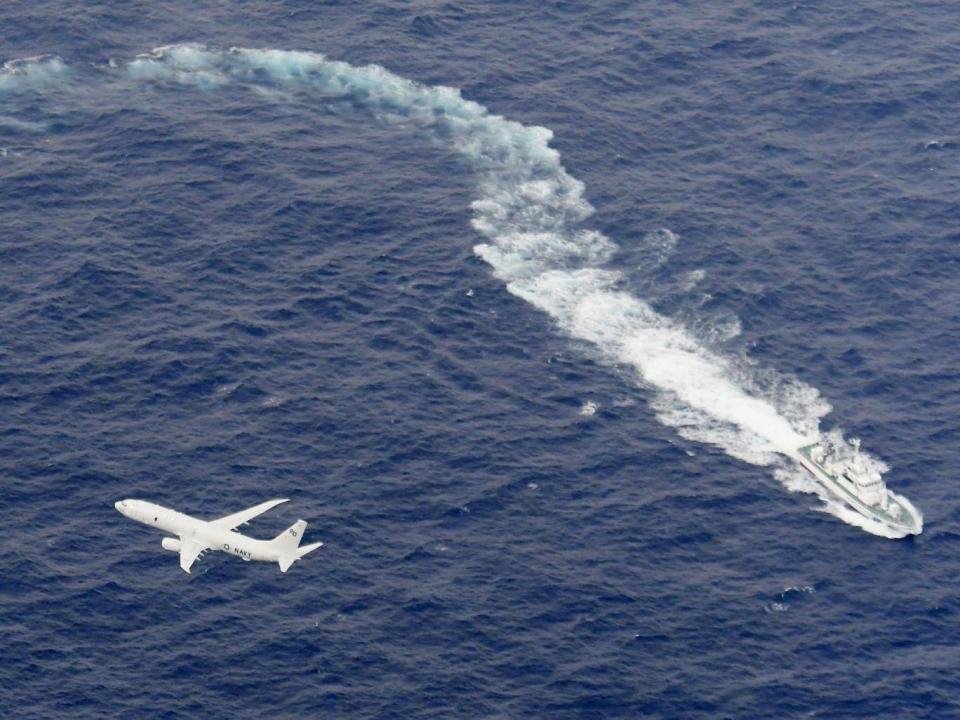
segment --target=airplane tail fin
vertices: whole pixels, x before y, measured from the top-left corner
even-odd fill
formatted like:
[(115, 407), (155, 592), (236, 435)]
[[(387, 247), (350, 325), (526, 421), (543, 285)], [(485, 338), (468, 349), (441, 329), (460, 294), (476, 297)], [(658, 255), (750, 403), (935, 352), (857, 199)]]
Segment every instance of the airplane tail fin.
[(286, 530), (274, 538), (271, 543), (280, 550), (292, 554), (299, 545), (304, 531), (307, 526), (307, 521), (300, 519)]
[(278, 562), (281, 572), (286, 572), (295, 561), (322, 546), (322, 542), (313, 543), (300, 547), (300, 543), (304, 531), (307, 526), (307, 522), (301, 519), (275, 538), (272, 542), (280, 551), (281, 556)]

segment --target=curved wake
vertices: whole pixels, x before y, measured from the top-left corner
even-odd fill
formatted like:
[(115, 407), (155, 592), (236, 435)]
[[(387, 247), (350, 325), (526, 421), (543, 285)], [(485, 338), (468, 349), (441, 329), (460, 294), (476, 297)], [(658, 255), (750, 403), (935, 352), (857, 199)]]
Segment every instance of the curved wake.
[[(734, 457), (760, 465), (780, 464), (781, 480), (786, 470), (778, 453), (793, 450), (819, 434), (819, 422), (830, 408), (814, 388), (790, 378), (732, 361), (710, 350), (681, 324), (657, 312), (647, 303), (623, 289), (623, 276), (607, 265), (618, 247), (607, 237), (582, 225), (594, 210), (584, 196), (584, 185), (565, 171), (558, 152), (549, 146), (553, 134), (547, 128), (526, 126), (494, 114), (480, 104), (464, 99), (456, 88), (421, 85), (374, 65), (360, 67), (329, 60), (319, 53), (235, 48), (223, 52), (194, 45), (160, 47), (127, 63), (103, 68), (111, 77), (141, 82), (185, 84), (211, 90), (229, 84), (246, 84), (258, 88), (298, 87), (314, 89), (321, 100), (347, 97), (382, 120), (433, 134), (449, 143), (478, 176), (479, 198), (472, 203), (474, 229), (486, 240), (473, 248), (512, 293), (549, 314), (566, 334), (592, 344), (607, 362), (633, 371), (637, 381), (652, 392), (657, 418), (687, 438), (716, 445)], [(0, 92), (20, 91), (70, 79), (68, 67), (57, 57), (44, 57), (7, 63), (0, 72)], [(825, 509), (851, 523), (842, 509), (828, 504)], [(785, 482), (791, 489), (809, 489)], [(676, 239), (666, 230), (661, 238)]]

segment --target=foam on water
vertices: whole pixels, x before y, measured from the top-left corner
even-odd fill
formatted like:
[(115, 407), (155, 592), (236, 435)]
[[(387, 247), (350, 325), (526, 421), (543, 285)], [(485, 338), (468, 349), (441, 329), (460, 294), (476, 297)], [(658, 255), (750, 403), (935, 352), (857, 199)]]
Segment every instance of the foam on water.
[(679, 241), (677, 235), (667, 228), (660, 228), (646, 233), (641, 242), (641, 247), (644, 251), (645, 257), (645, 265), (642, 269), (648, 269), (662, 265), (673, 253)]
[[(162, 47), (118, 67), (124, 77), (138, 82), (188, 84), (211, 90), (229, 83), (244, 85), (259, 93), (311, 87), (323, 102), (333, 98), (349, 99), (384, 121), (431, 134), (448, 142), (476, 173), (479, 196), (472, 204), (472, 226), (486, 240), (473, 248), (512, 293), (547, 313), (567, 335), (592, 344), (604, 360), (631, 373), (637, 383), (653, 394), (652, 404), (659, 420), (685, 437), (712, 444), (747, 462), (784, 467), (777, 452), (794, 449), (819, 433), (819, 422), (830, 408), (815, 388), (756, 365), (746, 358), (724, 356), (709, 347), (711, 339), (654, 310), (652, 306), (627, 290), (622, 274), (608, 265), (618, 248), (608, 237), (582, 225), (594, 210), (584, 196), (584, 185), (565, 171), (558, 152), (549, 145), (553, 135), (548, 128), (526, 126), (494, 114), (480, 104), (463, 98), (456, 88), (421, 85), (374, 65), (360, 67), (329, 60), (319, 53), (238, 48), (220, 52), (193, 44)], [(4, 66), (0, 76), (0, 90), (14, 81), (44, 82), (65, 72), (58, 58)], [(669, 229), (657, 229), (644, 238), (652, 267), (662, 264), (678, 243)], [(737, 318), (726, 318), (717, 332), (724, 340), (740, 332)], [(827, 510), (850, 523), (863, 526), (858, 515), (828, 503)], [(703, 278), (701, 270), (689, 276), (690, 288)]]
[(53, 55), (42, 55), (33, 57), (17, 59), (5, 62), (0, 68), (0, 92), (12, 92), (39, 89), (59, 83), (67, 75), (68, 67), (60, 57)]
[(682, 277), (683, 289), (688, 292), (698, 285), (706, 276), (706, 272), (701, 269), (697, 269), (688, 272)]

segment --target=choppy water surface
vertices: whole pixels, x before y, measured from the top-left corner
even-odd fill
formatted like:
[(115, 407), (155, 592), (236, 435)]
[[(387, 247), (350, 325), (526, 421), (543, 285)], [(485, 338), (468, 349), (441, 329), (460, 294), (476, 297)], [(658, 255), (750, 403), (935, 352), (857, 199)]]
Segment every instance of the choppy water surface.
[[(425, 717), (951, 717), (957, 706), (955, 499), (957, 285), (955, 95), (949, 8), (832, 10), (824, 6), (686, 8), (438, 6), (197, 6), (104, 7), (64, 18), (52, 4), (0, 10), (14, 32), (0, 47), (0, 331), (0, 455), (6, 488), (2, 707), (23, 717), (262, 716)], [(119, 517), (112, 501), (137, 496), (209, 517), (277, 496), (294, 500), (246, 528), (268, 538), (300, 514), (326, 546), (282, 577), (275, 567), (208, 554), (187, 577), (156, 535)], [(862, 532), (855, 518), (824, 501), (778, 452), (826, 430), (862, 437), (891, 484), (925, 512), (924, 535), (895, 543)]]

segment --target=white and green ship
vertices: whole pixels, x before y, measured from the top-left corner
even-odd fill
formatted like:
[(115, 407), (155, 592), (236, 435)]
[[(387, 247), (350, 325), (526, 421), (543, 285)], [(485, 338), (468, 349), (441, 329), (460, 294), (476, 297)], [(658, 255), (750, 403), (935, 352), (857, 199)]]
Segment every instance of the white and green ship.
[(922, 530), (922, 517), (918, 510), (905, 498), (894, 493), (887, 488), (879, 471), (863, 460), (859, 450), (859, 441), (855, 440), (841, 452), (821, 442), (799, 448), (796, 459), (830, 494), (867, 519), (903, 536), (920, 534)]

